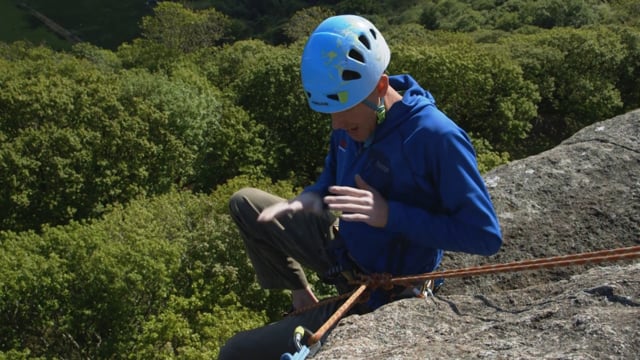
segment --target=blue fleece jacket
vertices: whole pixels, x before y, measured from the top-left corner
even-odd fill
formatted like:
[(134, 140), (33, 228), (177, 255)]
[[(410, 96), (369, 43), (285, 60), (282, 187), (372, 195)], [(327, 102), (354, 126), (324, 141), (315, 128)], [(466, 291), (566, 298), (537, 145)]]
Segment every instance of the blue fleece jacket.
[(379, 191), (388, 202), (389, 216), (386, 228), (375, 228), (361, 222), (340, 221), (340, 232), (351, 255), (367, 272), (397, 275), (418, 274), (433, 271), (438, 267), (444, 250), (484, 255), (491, 255), (498, 251), (502, 243), (500, 228), (491, 200), (477, 166), (474, 150), (466, 133), (436, 107), (434, 98), (409, 75), (390, 76), (390, 85), (403, 95), (403, 99), (392, 106), (387, 112), (386, 119), (377, 126), (372, 142), (367, 145), (352, 140), (344, 130), (332, 131), (329, 151), (324, 168), (316, 183), (303, 190), (316, 192), (323, 196), (327, 195), (329, 185), (355, 186), (355, 175), (360, 174), (365, 181)]

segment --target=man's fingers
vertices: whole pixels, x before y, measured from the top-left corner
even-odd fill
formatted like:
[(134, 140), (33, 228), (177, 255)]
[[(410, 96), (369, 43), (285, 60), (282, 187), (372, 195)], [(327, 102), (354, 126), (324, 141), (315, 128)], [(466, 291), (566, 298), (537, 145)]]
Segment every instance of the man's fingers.
[(351, 213), (349, 214), (342, 214), (340, 217), (341, 220), (348, 221), (353, 221), (366, 222), (370, 220), (370, 216), (364, 214), (358, 213)]
[(289, 204), (285, 203), (279, 203), (268, 207), (263, 210), (259, 215), (257, 219), (258, 222), (267, 222), (271, 221), (275, 218), (281, 214), (289, 211)]
[(330, 206), (333, 205), (342, 205), (340, 204), (348, 205), (350, 204), (359, 206), (368, 207), (372, 207), (372, 199), (369, 197), (340, 196), (339, 196), (326, 196), (324, 199), (324, 203)]
[(275, 212), (270, 209), (266, 209), (260, 213), (257, 219), (258, 222), (268, 222), (272, 220), (275, 216), (276, 215)]
[(345, 186), (332, 186), (329, 188), (329, 192), (336, 195), (340, 195), (345, 196), (343, 195), (356, 196), (365, 196), (368, 192), (368, 191), (351, 187)]
[(333, 211), (338, 211), (344, 213), (368, 213), (372, 207), (368, 206), (361, 205), (350, 203), (346, 203), (344, 204), (339, 203), (335, 204), (328, 204), (329, 209)]

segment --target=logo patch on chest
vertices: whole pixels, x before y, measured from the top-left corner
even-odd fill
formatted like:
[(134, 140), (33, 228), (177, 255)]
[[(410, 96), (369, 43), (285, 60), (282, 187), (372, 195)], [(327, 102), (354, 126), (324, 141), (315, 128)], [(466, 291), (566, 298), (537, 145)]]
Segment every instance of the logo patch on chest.
[(344, 151), (346, 151), (347, 145), (347, 141), (345, 139), (341, 139), (339, 143), (339, 150)]
[(390, 170), (389, 166), (379, 160), (376, 160), (374, 165), (377, 169), (383, 173), (388, 174)]
[(375, 188), (384, 196), (388, 195), (388, 192), (392, 184), (393, 172), (393, 165), (390, 160), (383, 151), (381, 151), (375, 148), (370, 148), (366, 162), (360, 172), (367, 183)]

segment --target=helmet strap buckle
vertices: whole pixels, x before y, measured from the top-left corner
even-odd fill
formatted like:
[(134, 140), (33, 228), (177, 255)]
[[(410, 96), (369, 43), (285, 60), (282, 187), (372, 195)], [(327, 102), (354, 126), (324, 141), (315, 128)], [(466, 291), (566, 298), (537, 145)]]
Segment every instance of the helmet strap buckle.
[(386, 116), (386, 109), (384, 103), (384, 99), (379, 97), (379, 101), (377, 105), (367, 99), (365, 99), (361, 102), (364, 104), (368, 107), (375, 111), (378, 124), (385, 120)]

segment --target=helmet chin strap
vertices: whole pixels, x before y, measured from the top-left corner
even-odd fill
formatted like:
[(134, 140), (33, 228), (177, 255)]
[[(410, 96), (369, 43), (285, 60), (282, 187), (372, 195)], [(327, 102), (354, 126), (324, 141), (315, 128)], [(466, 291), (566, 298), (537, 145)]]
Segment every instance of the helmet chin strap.
[(386, 111), (383, 98), (379, 98), (379, 104), (377, 105), (367, 99), (365, 99), (361, 102), (370, 108), (375, 111), (378, 124), (385, 120), (386, 116)]
[[(365, 99), (361, 102), (376, 112), (377, 124), (379, 124), (385, 120), (386, 116), (386, 109), (384, 103), (384, 99), (379, 97), (379, 104), (377, 105), (367, 99)], [(365, 141), (364, 144), (365, 149), (369, 147), (373, 141), (375, 132), (375, 129)]]

